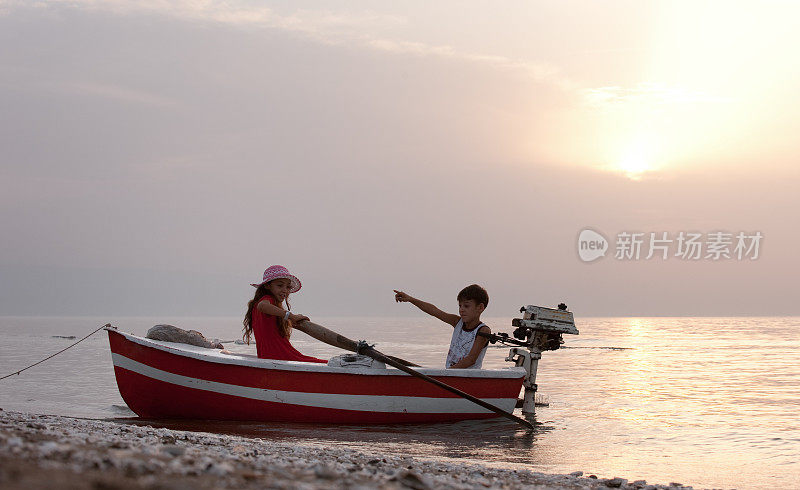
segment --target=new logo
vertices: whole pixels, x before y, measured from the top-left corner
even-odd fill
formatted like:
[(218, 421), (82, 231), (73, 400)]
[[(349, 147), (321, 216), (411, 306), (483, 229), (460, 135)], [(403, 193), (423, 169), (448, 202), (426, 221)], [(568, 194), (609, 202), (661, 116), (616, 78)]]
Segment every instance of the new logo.
[(609, 246), (607, 239), (599, 233), (590, 229), (583, 229), (578, 236), (578, 253), (581, 260), (585, 262), (590, 262), (606, 255)]

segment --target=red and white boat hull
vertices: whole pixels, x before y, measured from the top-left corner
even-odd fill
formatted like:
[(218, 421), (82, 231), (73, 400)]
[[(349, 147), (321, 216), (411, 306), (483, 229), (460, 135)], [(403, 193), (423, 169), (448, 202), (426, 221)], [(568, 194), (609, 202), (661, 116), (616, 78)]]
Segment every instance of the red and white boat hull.
[[(382, 424), (451, 421), (497, 417), (498, 415), (432, 384), (392, 368), (336, 367), (313, 363), (259, 359), (252, 356), (223, 354), (217, 350), (147, 339), (109, 329), (108, 333), (117, 383), (123, 399), (136, 414), (145, 418), (181, 418), (227, 420), (310, 422), (323, 423)], [(525, 373), (523, 367), (497, 370), (450, 370), (417, 368), (421, 372), (508, 411), (513, 411)]]

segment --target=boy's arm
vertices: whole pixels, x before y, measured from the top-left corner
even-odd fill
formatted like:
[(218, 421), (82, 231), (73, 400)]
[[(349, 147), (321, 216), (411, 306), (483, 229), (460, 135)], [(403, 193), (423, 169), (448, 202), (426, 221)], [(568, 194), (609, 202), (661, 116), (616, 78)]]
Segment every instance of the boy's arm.
[[(488, 343), (488, 339), (481, 336), (476, 336), (475, 340), (469, 354), (451, 366), (450, 367), (451, 369), (458, 368), (468, 368), (474, 364), (483, 349)], [(492, 333), (488, 326), (482, 326), (479, 331), (489, 334)]]
[(433, 304), (422, 301), (407, 294), (401, 291), (395, 290), (394, 289), (396, 302), (409, 302), (424, 312), (441, 320), (446, 323), (450, 324), (451, 326), (455, 326), (461, 318), (457, 315), (448, 313), (441, 310)]

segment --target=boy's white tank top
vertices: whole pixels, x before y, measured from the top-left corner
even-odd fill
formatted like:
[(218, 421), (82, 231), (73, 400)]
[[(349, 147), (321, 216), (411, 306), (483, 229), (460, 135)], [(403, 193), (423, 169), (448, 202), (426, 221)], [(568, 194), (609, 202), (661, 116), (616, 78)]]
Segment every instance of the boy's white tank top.
[[(470, 331), (463, 330), (463, 320), (460, 319), (454, 328), (450, 346), (446, 360), (447, 369), (468, 355), (476, 339), (478, 331), (485, 324), (481, 323)], [(476, 362), (467, 369), (480, 369), (487, 350), (485, 346), (478, 356)]]

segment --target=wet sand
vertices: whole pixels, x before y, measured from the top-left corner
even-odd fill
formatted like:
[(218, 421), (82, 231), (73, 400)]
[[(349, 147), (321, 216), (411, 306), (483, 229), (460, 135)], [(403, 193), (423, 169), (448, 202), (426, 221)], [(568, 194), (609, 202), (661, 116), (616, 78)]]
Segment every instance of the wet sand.
[(326, 489), (330, 488), (465, 489), (508, 488), (561, 489), (606, 488), (645, 489), (689, 488), (676, 483), (656, 485), (644, 481), (621, 478), (603, 479), (577, 471), (571, 474), (547, 474), (522, 470), (494, 468), (479, 464), (467, 464), (365, 452), (341, 448), (323, 448), (295, 443), (268, 441), (237, 436), (174, 430), (106, 421), (4, 411), (0, 410), (0, 488), (25, 490), (50, 487), (73, 489), (117, 489), (140, 488), (162, 489), (247, 488)]

